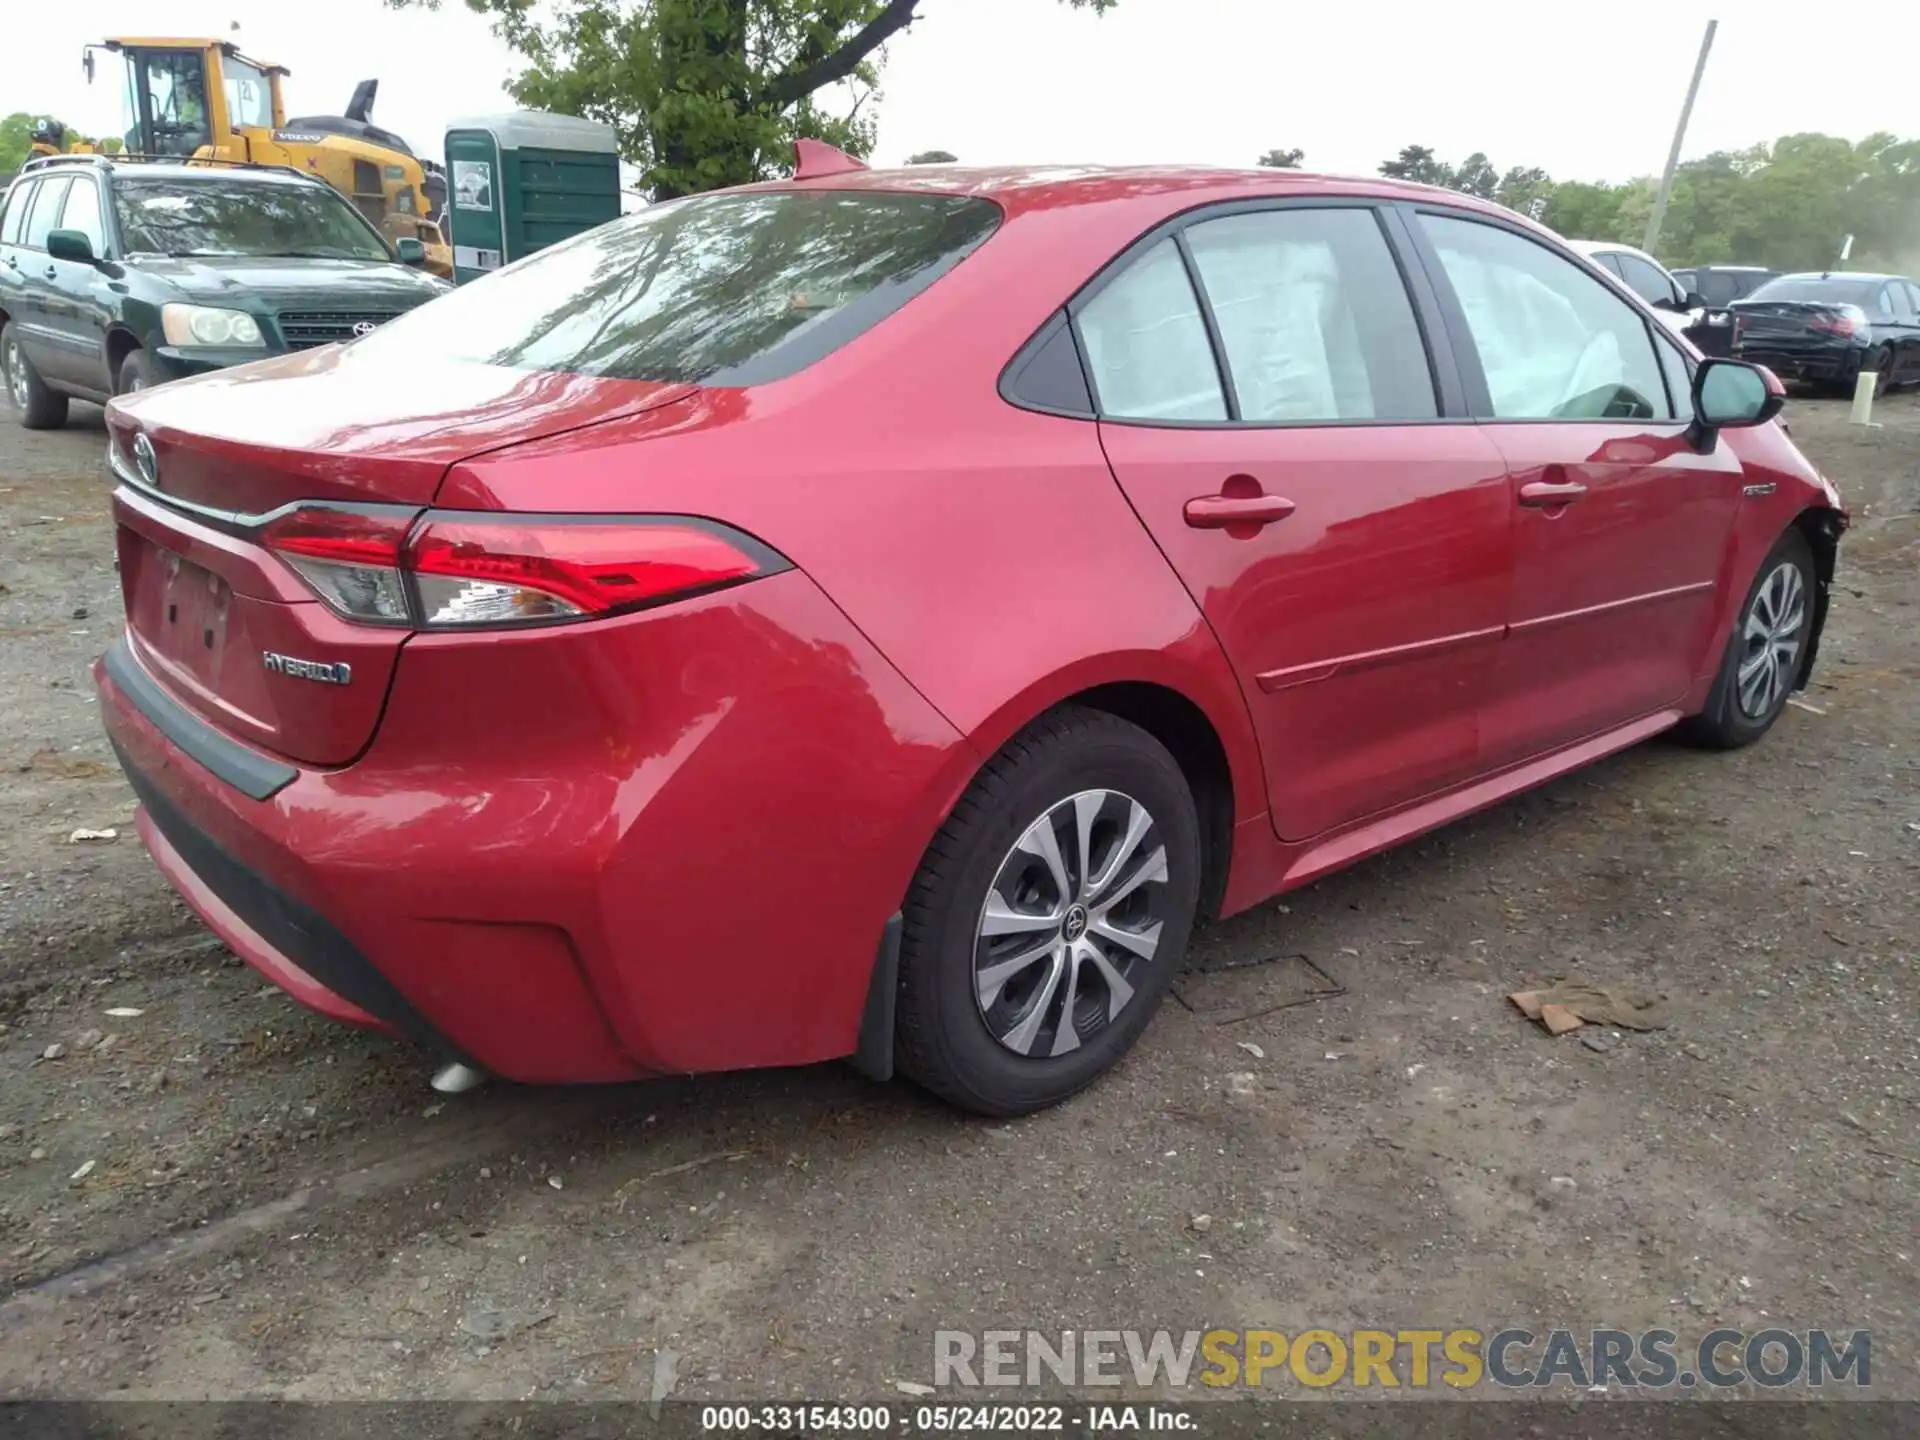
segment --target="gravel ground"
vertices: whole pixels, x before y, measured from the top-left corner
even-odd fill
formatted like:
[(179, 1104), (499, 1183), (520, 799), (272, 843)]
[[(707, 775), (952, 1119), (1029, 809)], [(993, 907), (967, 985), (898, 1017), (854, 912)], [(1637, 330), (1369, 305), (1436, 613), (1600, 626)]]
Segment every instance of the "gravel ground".
[[(85, 667), (117, 631), (118, 602), (98, 412), (80, 405), (68, 431), (31, 435), (0, 418), (0, 1188), (0, 1395), (645, 1398), (660, 1350), (676, 1355), (681, 1398), (898, 1396), (893, 1382), (930, 1380), (934, 1330), (1469, 1325), (1871, 1329), (1876, 1393), (1918, 1398), (1920, 1182), (1920, 904), (1920, 403), (1899, 396), (1873, 431), (1847, 427), (1843, 404), (1796, 402), (1789, 420), (1855, 511), (1821, 676), (1763, 745), (1720, 757), (1657, 741), (1202, 934), (1181, 989), (1116, 1076), (1057, 1111), (1009, 1125), (960, 1118), (907, 1086), (873, 1087), (839, 1066), (578, 1091), (490, 1089), (441, 1102), (419, 1052), (309, 1017), (226, 953), (171, 896), (130, 832), (131, 801), (98, 728)], [(1508, 990), (1569, 971), (1668, 994), (1674, 1023), (1659, 1033), (1551, 1040), (1505, 1005)], [(1314, 982), (1300, 954), (1347, 987), (1341, 996), (1270, 1010)], [(119, 829), (114, 841), (68, 843), (75, 827)]]

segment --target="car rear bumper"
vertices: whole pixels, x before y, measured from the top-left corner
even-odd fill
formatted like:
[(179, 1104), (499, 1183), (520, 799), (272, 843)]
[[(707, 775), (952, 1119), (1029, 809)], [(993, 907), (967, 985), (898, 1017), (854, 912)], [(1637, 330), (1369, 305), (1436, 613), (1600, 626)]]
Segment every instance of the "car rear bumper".
[(1763, 343), (1741, 343), (1732, 351), (1736, 358), (1765, 366), (1781, 379), (1852, 384), (1857, 377), (1862, 364), (1863, 352), (1855, 348), (1809, 349), (1782, 349), (1770, 347)]
[[(125, 640), (95, 668), (104, 724), (142, 805), (139, 832), (167, 879), (237, 954), (303, 1004), (335, 1019), (403, 1035), (515, 1081), (568, 1083), (828, 1060), (858, 1049), (876, 951), (939, 817), (974, 766), (966, 746), (802, 574), (790, 572), (671, 608), (563, 631), (414, 638), (396, 673), (379, 732), (359, 760), (341, 768), (289, 764), (234, 741), (192, 712), (168, 713), (166, 694)], [(249, 778), (222, 746), (293, 773), (258, 799), (207, 761)]]

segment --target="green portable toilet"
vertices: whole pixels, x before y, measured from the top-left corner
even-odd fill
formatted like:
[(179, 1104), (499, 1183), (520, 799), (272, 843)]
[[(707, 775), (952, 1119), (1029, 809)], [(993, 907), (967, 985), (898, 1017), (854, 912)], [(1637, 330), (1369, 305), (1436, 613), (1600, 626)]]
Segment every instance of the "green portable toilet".
[(618, 217), (621, 212), (617, 137), (613, 127), (570, 115), (531, 111), (455, 121), (446, 132), (448, 237), (453, 253), (456, 282), (463, 283), (551, 244)]

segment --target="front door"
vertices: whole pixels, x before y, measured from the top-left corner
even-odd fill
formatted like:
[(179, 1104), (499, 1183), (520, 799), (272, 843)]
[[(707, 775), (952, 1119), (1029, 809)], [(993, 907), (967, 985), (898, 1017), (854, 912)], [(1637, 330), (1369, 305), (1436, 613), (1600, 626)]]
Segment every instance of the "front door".
[(12, 273), (18, 282), (10, 313), (20, 348), (35, 370), (44, 377), (58, 374), (60, 356), (53, 329), (56, 300), (52, 284), (58, 272), (45, 248), (46, 236), (57, 224), (71, 180), (62, 174), (42, 177), (26, 217), (19, 244), (11, 248), (9, 259)]
[(1679, 703), (1713, 647), (1710, 626), (1743, 482), (1740, 463), (1724, 444), (1700, 453), (1693, 442), (1686, 362), (1669, 337), (1586, 269), (1518, 230), (1461, 215), (1429, 212), (1418, 216), (1446, 300), (1464, 323), (1462, 366), (1470, 400), (1509, 467), (1515, 531), (1508, 637), (1491, 679), (1482, 735), (1486, 764), (1499, 767), (1603, 731)]
[[(48, 377), (95, 393), (111, 393), (112, 384), (107, 372), (106, 331), (111, 313), (109, 281), (96, 265), (48, 256), (45, 307)], [(73, 176), (55, 227), (85, 235), (96, 258), (103, 258), (106, 244), (99, 191), (92, 175)]]
[(1504, 622), (1512, 530), (1504, 459), (1475, 425), (1442, 419), (1423, 337), (1376, 213), (1366, 205), (1284, 205), (1197, 218), (1147, 247), (1074, 308), (1100, 407), (1102, 443), (1121, 487), (1202, 610), (1239, 676), (1262, 746), (1274, 826), (1283, 839), (1302, 840), (1465, 781), (1477, 767), (1479, 709)]

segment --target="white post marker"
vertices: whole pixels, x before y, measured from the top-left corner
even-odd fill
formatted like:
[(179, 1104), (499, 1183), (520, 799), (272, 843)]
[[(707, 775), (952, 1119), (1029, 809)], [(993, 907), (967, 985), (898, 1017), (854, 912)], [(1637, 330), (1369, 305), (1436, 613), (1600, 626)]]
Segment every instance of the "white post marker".
[(1849, 422), (1853, 424), (1878, 428), (1878, 423), (1871, 419), (1874, 395), (1878, 380), (1877, 372), (1863, 369), (1858, 373)]

